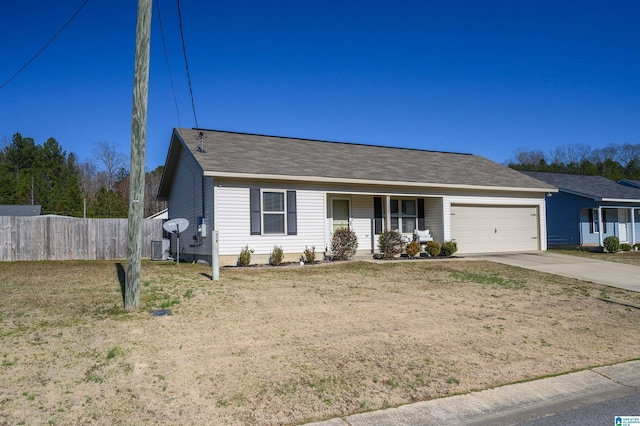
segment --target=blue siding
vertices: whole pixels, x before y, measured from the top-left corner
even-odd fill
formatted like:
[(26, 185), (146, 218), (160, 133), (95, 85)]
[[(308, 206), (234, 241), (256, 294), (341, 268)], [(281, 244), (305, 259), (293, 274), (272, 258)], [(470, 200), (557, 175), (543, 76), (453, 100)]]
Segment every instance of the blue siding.
[(547, 224), (547, 236), (549, 245), (570, 244), (585, 244), (581, 239), (581, 235), (591, 242), (592, 237), (595, 236), (593, 243), (598, 244), (598, 234), (589, 234), (588, 208), (595, 208), (599, 206), (595, 201), (582, 197), (562, 192), (557, 192), (546, 198)]

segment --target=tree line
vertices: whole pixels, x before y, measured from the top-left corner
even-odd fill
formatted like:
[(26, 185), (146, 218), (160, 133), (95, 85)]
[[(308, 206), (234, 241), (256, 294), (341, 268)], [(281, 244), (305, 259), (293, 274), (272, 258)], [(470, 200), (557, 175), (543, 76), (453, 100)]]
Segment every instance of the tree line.
[[(19, 133), (15, 133), (10, 142), (5, 140), (0, 151), (0, 204), (18, 204), (41, 205), (43, 214), (53, 214), (78, 217), (127, 217), (129, 200), (129, 177), (127, 157), (116, 149), (113, 143), (99, 142), (94, 145), (91, 160), (80, 162), (73, 153), (67, 153), (54, 138), (50, 138), (41, 145), (36, 144), (33, 138), (24, 137)], [(160, 166), (154, 170), (146, 173), (145, 182), (145, 198), (144, 215), (148, 216), (166, 208), (166, 202), (157, 200), (157, 194), (164, 166)]]
[(512, 159), (508, 161), (508, 167), (518, 170), (551, 172), (602, 176), (615, 181), (626, 179), (640, 180), (640, 144), (623, 143), (625, 144), (611, 144), (603, 148), (594, 149), (587, 145), (582, 144), (566, 145), (555, 148), (547, 154), (538, 149), (517, 149)]

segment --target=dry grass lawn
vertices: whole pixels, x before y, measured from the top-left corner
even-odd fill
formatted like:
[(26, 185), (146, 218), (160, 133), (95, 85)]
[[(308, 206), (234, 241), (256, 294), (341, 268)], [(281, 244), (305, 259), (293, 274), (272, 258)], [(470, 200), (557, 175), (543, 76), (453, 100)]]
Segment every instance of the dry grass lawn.
[(594, 259), (628, 264), (638, 266), (640, 266), (640, 251), (633, 251), (613, 253), (604, 253), (576, 250), (553, 250), (558, 253)]
[[(123, 313), (116, 262), (21, 262), (0, 264), (1, 290), (0, 315), (0, 424), (103, 425), (148, 424), (297, 424), (418, 401), (640, 357), (637, 331), (640, 327), (640, 310), (627, 305), (640, 306), (640, 294), (487, 262), (458, 260), (395, 261), (381, 264), (359, 262), (308, 266), (223, 269), (220, 282), (209, 280), (210, 269), (196, 264), (143, 263), (142, 309), (135, 313)], [(171, 316), (153, 317), (151, 309), (171, 308)]]

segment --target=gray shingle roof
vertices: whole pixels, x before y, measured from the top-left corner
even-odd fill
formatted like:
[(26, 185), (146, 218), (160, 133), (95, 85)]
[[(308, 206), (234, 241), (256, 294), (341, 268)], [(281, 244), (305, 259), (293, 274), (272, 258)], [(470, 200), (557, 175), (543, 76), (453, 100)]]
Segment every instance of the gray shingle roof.
[(609, 179), (599, 176), (580, 175), (542, 172), (523, 171), (523, 173), (542, 181), (546, 182), (559, 188), (560, 191), (566, 191), (579, 194), (598, 200), (611, 200), (640, 201), (640, 189), (630, 187), (619, 184)]
[[(347, 181), (372, 181), (416, 184), (425, 186), (432, 184), (444, 186), (514, 188), (545, 191), (556, 188), (480, 156), (349, 143), (333, 142), (208, 130), (204, 131), (204, 153), (197, 150), (200, 144), (197, 129), (174, 129), (174, 140), (176, 134), (205, 171), (215, 175), (245, 174), (249, 177), (270, 176), (335, 179)], [(180, 151), (170, 147), (165, 174), (171, 165), (171, 156)]]
[(0, 216), (37, 216), (41, 214), (41, 205), (0, 205)]

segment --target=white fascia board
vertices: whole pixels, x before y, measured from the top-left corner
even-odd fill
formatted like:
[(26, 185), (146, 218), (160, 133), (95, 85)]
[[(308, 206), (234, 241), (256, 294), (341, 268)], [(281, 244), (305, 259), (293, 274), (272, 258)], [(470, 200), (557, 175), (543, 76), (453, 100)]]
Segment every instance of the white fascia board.
[[(640, 199), (618, 199), (602, 198), (601, 201), (604, 202), (608, 202), (627, 203), (636, 203), (640, 204)], [(625, 207), (620, 207), (623, 208), (630, 208), (634, 206), (623, 206)], [(610, 206), (603, 206), (603, 208), (610, 208)]]
[(204, 171), (202, 175), (207, 176), (233, 178), (254, 179), (277, 180), (286, 180), (312, 182), (338, 183), (370, 185), (401, 186), (440, 188), (481, 190), (529, 192), (558, 192), (557, 188), (533, 188), (511, 187), (505, 187), (474, 185), (431, 183), (392, 181), (371, 180), (365, 179), (350, 179), (309, 176), (283, 175), (252, 174), (232, 172), (220, 172)]

